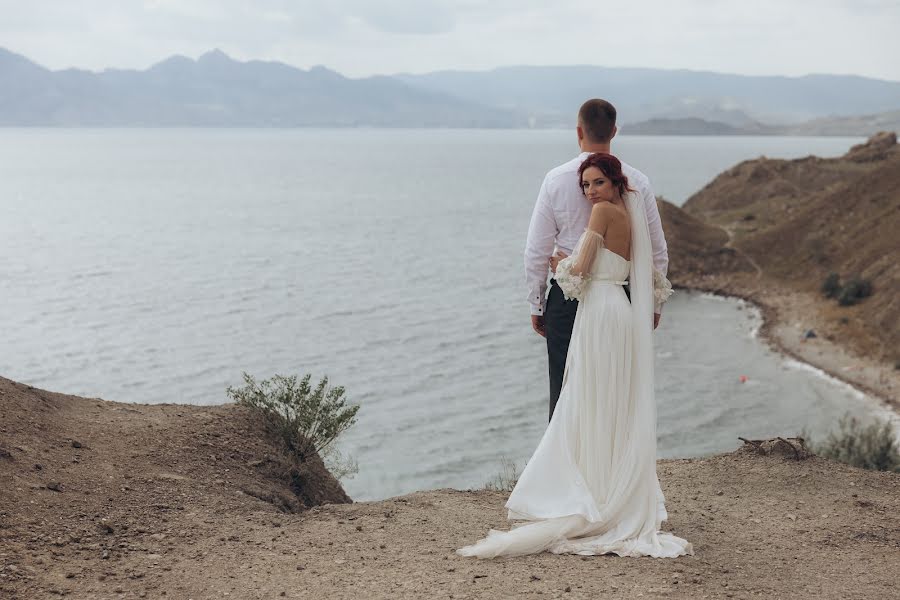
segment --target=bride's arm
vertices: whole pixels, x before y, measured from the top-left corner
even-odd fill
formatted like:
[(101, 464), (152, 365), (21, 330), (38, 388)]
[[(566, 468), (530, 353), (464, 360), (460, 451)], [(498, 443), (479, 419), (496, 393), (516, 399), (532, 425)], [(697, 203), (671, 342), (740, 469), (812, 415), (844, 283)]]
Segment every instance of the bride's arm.
[(604, 244), (604, 235), (608, 227), (610, 217), (607, 210), (599, 204), (593, 207), (589, 225), (579, 240), (572, 255), (562, 260), (557, 264), (555, 278), (567, 299), (583, 299), (584, 285), (589, 278), (598, 251)]
[(582, 276), (586, 276), (590, 274), (599, 249), (603, 247), (604, 241), (612, 215), (612, 206), (604, 202), (593, 206), (588, 227), (579, 242), (579, 246), (573, 256), (577, 257), (572, 266), (572, 273)]

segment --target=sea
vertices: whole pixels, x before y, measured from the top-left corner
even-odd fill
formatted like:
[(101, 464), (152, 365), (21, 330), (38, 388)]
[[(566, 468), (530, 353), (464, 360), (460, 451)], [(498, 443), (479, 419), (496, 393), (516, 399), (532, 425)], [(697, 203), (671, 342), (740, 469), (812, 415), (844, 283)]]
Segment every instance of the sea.
[[(521, 469), (546, 427), (548, 390), (545, 344), (531, 329), (523, 272), (523, 246), (532, 208), (545, 171), (579, 153), (574, 132), (550, 130), (236, 129), (59, 129), (13, 128), (0, 131), (0, 375), (48, 390), (123, 402), (210, 405), (228, 402), (227, 386), (241, 386), (243, 372), (260, 379), (295, 374), (345, 387), (347, 400), (360, 406), (356, 424), (340, 437), (339, 452), (358, 463), (358, 473), (342, 482), (353, 499), (370, 501), (430, 488), (480, 488), (512, 462)], [(742, 301), (680, 290), (670, 299), (655, 337), (659, 457), (689, 457), (734, 450), (744, 437), (808, 434), (822, 438), (846, 412), (864, 418), (884, 415), (877, 402), (820, 372), (776, 353), (759, 339), (760, 313)], [(656, 193), (679, 205), (724, 170), (747, 159), (842, 155), (862, 138), (619, 136), (613, 151), (648, 175)]]

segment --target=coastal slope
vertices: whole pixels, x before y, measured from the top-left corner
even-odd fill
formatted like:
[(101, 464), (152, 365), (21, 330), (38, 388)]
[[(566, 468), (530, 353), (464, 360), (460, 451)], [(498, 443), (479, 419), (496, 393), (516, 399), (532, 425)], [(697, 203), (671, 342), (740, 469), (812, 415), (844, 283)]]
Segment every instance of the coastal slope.
[[(900, 407), (900, 260), (900, 150), (894, 133), (881, 133), (841, 157), (826, 159), (812, 156), (793, 160), (758, 159), (742, 162), (717, 177), (679, 208), (661, 201), (660, 209), (672, 256), (670, 277), (675, 285), (747, 298), (763, 308), (767, 323), (765, 332), (782, 350), (869, 391), (894, 405)], [(872, 295), (851, 306), (841, 306), (820, 291), (830, 273), (836, 273), (844, 285), (854, 278), (872, 283)]]
[(658, 469), (669, 512), (668, 528), (692, 542), (696, 555), (668, 560), (543, 555), (488, 561), (458, 557), (454, 550), (483, 536), (489, 528), (506, 528), (503, 491), (434, 490), (373, 502), (351, 503), (327, 476), (307, 483), (310, 508), (279, 476), (280, 455), (248, 413), (237, 406), (134, 405), (56, 394), (0, 378), (0, 597), (21, 600), (62, 596), (87, 600), (113, 598), (518, 598), (741, 598), (764, 597), (805, 599), (884, 598), (892, 594), (900, 562), (900, 474), (861, 470), (806, 454), (795, 440), (770, 446), (767, 455), (735, 439), (736, 451), (700, 459), (659, 460)]

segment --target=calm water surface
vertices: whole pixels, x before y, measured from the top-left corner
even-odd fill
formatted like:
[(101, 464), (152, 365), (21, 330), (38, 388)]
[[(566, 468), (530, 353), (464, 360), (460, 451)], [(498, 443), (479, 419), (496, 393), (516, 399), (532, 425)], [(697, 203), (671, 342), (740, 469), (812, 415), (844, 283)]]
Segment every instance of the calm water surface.
[[(342, 450), (358, 459), (360, 473), (345, 485), (355, 499), (379, 498), (425, 488), (479, 486), (500, 470), (501, 456), (523, 464), (544, 428), (548, 395), (543, 341), (530, 331), (521, 257), (532, 206), (544, 172), (577, 154), (572, 133), (556, 131), (82, 130), (0, 129), (0, 329), (0, 375), (48, 389), (127, 402), (214, 404), (226, 401), (225, 387), (240, 384), (242, 370), (264, 378), (276, 373), (328, 375), (362, 406), (358, 423), (343, 439)], [(737, 436), (790, 435), (805, 427), (822, 432), (846, 409), (863, 415), (875, 409), (863, 398), (773, 354), (753, 336), (759, 316), (739, 303), (680, 291), (667, 306), (657, 339), (660, 454), (665, 457), (698, 455), (736, 448)], [(650, 176), (656, 192), (679, 204), (721, 171), (748, 158), (843, 155), (857, 138), (621, 137), (614, 150)]]

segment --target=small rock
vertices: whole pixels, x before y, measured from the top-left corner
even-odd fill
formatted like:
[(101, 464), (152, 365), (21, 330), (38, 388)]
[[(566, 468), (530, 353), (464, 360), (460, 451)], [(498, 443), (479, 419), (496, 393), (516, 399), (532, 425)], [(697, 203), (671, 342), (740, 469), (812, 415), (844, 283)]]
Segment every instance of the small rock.
[(71, 444), (73, 448), (79, 449), (84, 447), (83, 446), (80, 442), (76, 440), (72, 440)]
[(542, 579), (538, 576), (533, 574), (530, 577), (530, 581), (538, 581)]
[(564, 592), (571, 592), (571, 586), (567, 586), (564, 590)]
[(46, 488), (52, 490), (52, 491), (61, 492), (61, 485), (59, 482), (55, 481), (51, 481), (46, 484)]
[(101, 558), (104, 559), (108, 559), (110, 555), (108, 550), (103, 550)]
[(804, 338), (807, 339), (812, 339), (817, 337), (817, 335), (813, 329), (808, 329), (804, 334)]
[(718, 496), (722, 496), (724, 492), (720, 490), (716, 492), (717, 497)]
[(356, 527), (356, 531), (360, 531), (360, 533), (363, 529), (361, 525), (357, 525)]

